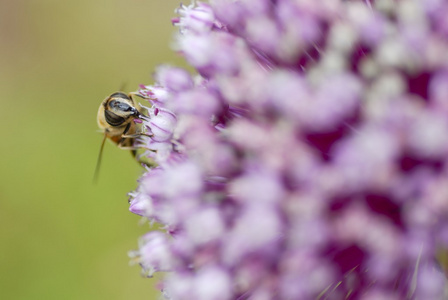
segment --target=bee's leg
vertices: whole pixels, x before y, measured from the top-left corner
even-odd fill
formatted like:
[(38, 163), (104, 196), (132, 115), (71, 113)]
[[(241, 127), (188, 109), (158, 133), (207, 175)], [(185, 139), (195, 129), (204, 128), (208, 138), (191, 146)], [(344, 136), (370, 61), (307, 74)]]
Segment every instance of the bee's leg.
[(118, 144), (118, 148), (124, 150), (129, 150), (134, 151), (140, 149), (139, 147), (127, 146), (122, 145)]
[(138, 147), (133, 146), (134, 142), (134, 138), (141, 136), (146, 136), (151, 137), (151, 135), (149, 135), (142, 133), (132, 134), (128, 135), (126, 134), (129, 130), (131, 123), (129, 123), (125, 128), (122, 135), (120, 141), (118, 142), (118, 146), (120, 149), (131, 150), (135, 150), (140, 148)]
[[(124, 130), (122, 135), (121, 138), (117, 144), (118, 148), (125, 150), (130, 150), (134, 153), (140, 147), (137, 147), (133, 146), (134, 142), (134, 139), (130, 136), (134, 136), (132, 135), (127, 136), (126, 134), (128, 131), (130, 127), (130, 123), (129, 123)], [(132, 155), (135, 156), (135, 154)]]
[(145, 97), (137, 92), (130, 92), (129, 94), (128, 92), (128, 97), (131, 98), (134, 96), (137, 96), (141, 98), (145, 98)]
[(136, 133), (138, 134), (127, 135), (123, 134), (122, 137), (125, 138), (136, 138), (141, 136), (152, 137), (153, 137), (152, 133), (150, 136), (150, 134), (142, 133)]
[(150, 168), (156, 167), (157, 165), (151, 158), (150, 161), (144, 161), (138, 156), (137, 155), (137, 150), (141, 148), (139, 147), (131, 146), (129, 145), (133, 145), (133, 138), (136, 137), (144, 135), (148, 136), (150, 136), (142, 133), (140, 134), (126, 135), (130, 127), (130, 123), (129, 123), (123, 132), (121, 140), (119, 141), (117, 145), (120, 149), (129, 150), (130, 150), (132, 155), (138, 162), (147, 166)]
[(120, 141), (118, 143), (118, 147), (123, 146), (123, 144), (127, 137), (125, 137), (126, 134), (129, 130), (131, 123), (128, 123), (125, 128), (122, 134)]
[[(120, 149), (129, 150), (130, 150), (133, 157), (141, 164), (143, 164), (151, 168), (155, 167), (158, 165), (150, 158), (146, 158), (144, 161), (141, 157), (141, 155), (137, 155), (137, 150), (142, 149), (141, 147), (137, 147), (133, 146), (132, 147), (133, 143), (131, 139), (127, 139), (124, 141), (129, 141), (129, 144), (127, 145), (123, 144), (119, 144), (118, 146)], [(149, 150), (148, 148), (149, 151), (156, 152), (155, 150)]]

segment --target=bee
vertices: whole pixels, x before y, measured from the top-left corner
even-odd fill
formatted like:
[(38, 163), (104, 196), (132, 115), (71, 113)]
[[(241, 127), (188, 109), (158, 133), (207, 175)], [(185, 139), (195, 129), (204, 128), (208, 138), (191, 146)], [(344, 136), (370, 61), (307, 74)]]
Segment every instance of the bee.
[(98, 110), (97, 121), (99, 128), (103, 131), (104, 135), (101, 145), (94, 176), (94, 181), (96, 181), (98, 174), (102, 156), (105, 140), (108, 138), (116, 144), (119, 148), (129, 150), (135, 159), (138, 148), (134, 145), (136, 137), (145, 136), (152, 136), (144, 133), (143, 134), (141, 122), (137, 122), (143, 118), (147, 118), (142, 107), (137, 108), (136, 101), (133, 99), (133, 95), (143, 97), (137, 93), (131, 93), (127, 94), (119, 91), (112, 94), (102, 101)]

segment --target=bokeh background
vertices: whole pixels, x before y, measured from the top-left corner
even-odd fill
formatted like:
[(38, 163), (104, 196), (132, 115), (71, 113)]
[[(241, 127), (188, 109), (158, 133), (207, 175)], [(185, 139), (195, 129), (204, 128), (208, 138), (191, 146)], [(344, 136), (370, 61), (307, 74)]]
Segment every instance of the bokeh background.
[(170, 23), (179, 0), (0, 0), (0, 110), (2, 127), (0, 161), (1, 170), (0, 193), (0, 299), (158, 299), (157, 279), (141, 278), (139, 266), (129, 266), (128, 250), (137, 248), (138, 237), (149, 230), (148, 224), (142, 225), (139, 217), (128, 212), (127, 193), (135, 188), (142, 169), (127, 151), (120, 150), (111, 143), (106, 144), (99, 181), (96, 185), (91, 184), (102, 135), (97, 132), (96, 115), (99, 104), (108, 95), (124, 85), (126, 91), (136, 90), (139, 84), (152, 84), (152, 71), (161, 63), (183, 65), (183, 60), (170, 49), (175, 29)]

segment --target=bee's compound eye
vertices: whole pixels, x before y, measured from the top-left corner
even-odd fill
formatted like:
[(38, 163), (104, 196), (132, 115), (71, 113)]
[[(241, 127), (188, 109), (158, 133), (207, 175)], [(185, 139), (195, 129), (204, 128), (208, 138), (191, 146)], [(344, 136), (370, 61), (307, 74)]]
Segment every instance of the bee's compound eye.
[(126, 112), (135, 110), (133, 107), (126, 103), (119, 101), (115, 100), (111, 100), (109, 103), (110, 108), (121, 111)]
[(117, 115), (110, 111), (106, 110), (105, 112), (105, 116), (106, 122), (112, 126), (119, 126), (125, 122), (125, 119), (122, 117)]

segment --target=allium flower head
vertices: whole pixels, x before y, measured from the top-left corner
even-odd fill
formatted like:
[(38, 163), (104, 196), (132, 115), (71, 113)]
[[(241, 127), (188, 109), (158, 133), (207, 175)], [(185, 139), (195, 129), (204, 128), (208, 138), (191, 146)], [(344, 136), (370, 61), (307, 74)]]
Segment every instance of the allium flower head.
[(163, 66), (156, 71), (155, 84), (141, 87), (138, 92), (150, 101), (149, 118), (142, 121), (152, 137), (140, 142), (157, 165), (142, 176), (138, 189), (131, 194), (130, 211), (164, 225), (165, 232), (151, 232), (142, 238), (139, 250), (131, 253), (149, 277), (155, 272), (167, 272), (162, 284), (163, 296), (168, 299), (445, 299), (447, 285), (442, 266), (436, 261), (437, 251), (448, 246), (448, 4), (444, 1), (414, 0), (339, 1), (247, 0), (212, 0), (209, 4), (199, 3), (180, 7), (173, 22), (179, 28), (175, 48), (197, 72), (195, 76), (180, 68)]

